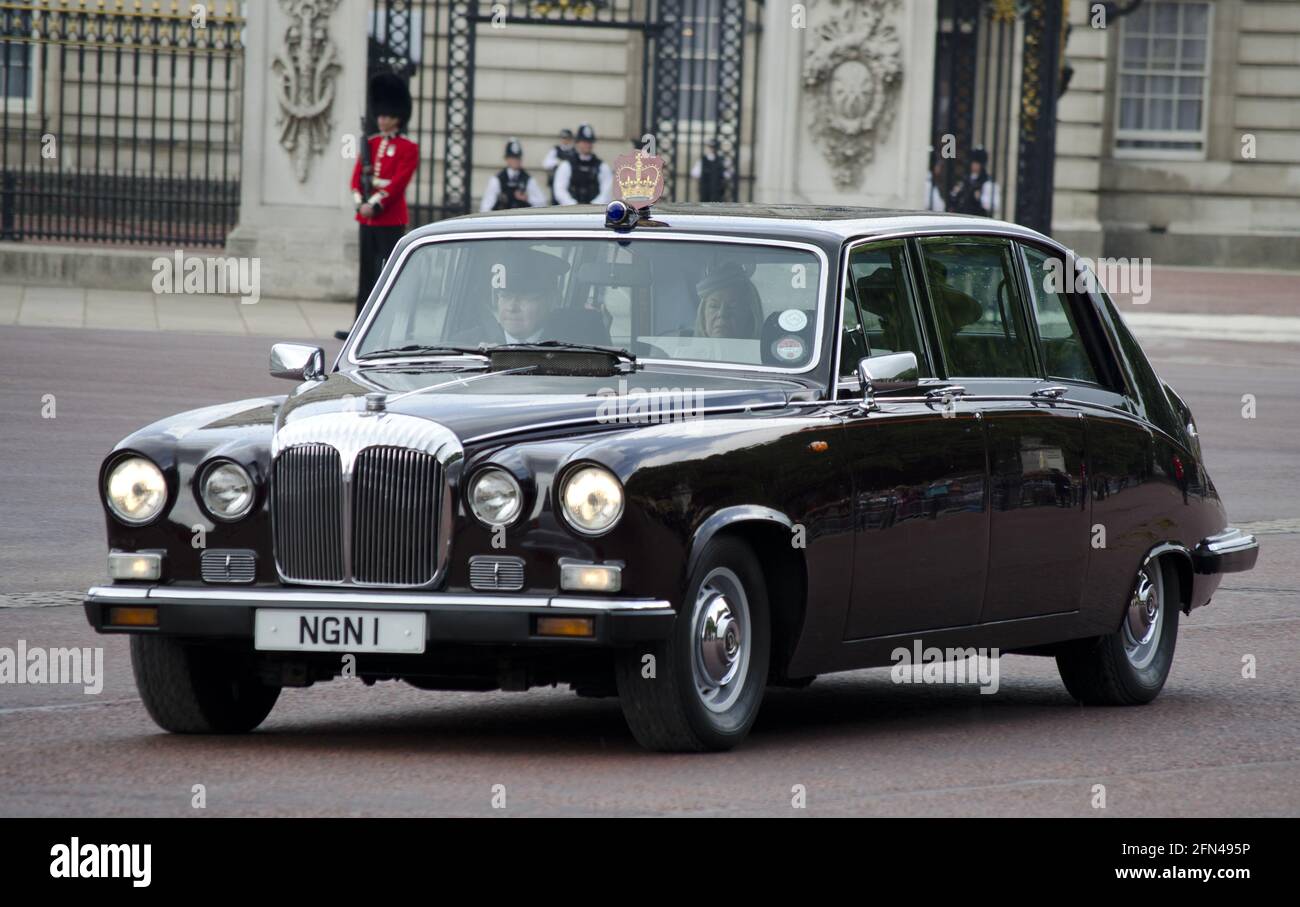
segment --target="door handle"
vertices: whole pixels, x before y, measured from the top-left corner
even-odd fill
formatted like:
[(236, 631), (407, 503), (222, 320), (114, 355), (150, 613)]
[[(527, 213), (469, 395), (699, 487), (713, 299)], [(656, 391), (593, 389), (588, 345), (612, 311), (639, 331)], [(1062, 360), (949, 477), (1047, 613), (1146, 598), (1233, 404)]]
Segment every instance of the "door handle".
[(1059, 399), (1065, 395), (1068, 391), (1067, 387), (1057, 385), (1036, 389), (1029, 396), (1037, 398)]
[(947, 396), (957, 397), (965, 395), (966, 391), (965, 387), (960, 385), (951, 384), (928, 389), (924, 395), (928, 398), (941, 398)]

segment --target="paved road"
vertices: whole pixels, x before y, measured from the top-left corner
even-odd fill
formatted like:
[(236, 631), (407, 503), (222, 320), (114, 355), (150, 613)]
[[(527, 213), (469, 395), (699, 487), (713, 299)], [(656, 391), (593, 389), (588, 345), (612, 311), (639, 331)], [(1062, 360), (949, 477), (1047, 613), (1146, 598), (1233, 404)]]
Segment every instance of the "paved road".
[[(1300, 696), (1295, 685), (1295, 657), (1300, 648), (1300, 517), (1300, 345), (1209, 341), (1195, 334), (1153, 332), (1148, 343), (1160, 371), (1182, 391), (1198, 416), (1210, 469), (1234, 519), (1266, 534), (1258, 569), (1227, 580), (1213, 605), (1183, 622), (1174, 670), (1160, 699), (1149, 708), (1084, 710), (1071, 703), (1049, 659), (1003, 658), (1000, 693), (987, 697), (968, 689), (894, 686), (883, 669), (824, 677), (807, 690), (773, 692), (747, 745), (732, 753), (693, 757), (646, 754), (635, 747), (614, 700), (583, 700), (559, 689), (517, 694), (426, 693), (398, 683), (337, 682), (285, 693), (261, 732), (239, 739), (178, 738), (157, 732), (136, 697), (123, 637), (95, 637), (77, 607), (53, 605), (101, 578), (104, 549), (94, 476), (103, 453), (133, 428), (179, 409), (285, 389), (265, 376), (266, 340), (249, 337), (10, 327), (0, 332), (0, 646), (104, 646), (107, 682), (97, 697), (66, 686), (0, 685), (0, 815), (191, 815), (192, 785), (204, 784), (210, 815), (379, 815), (492, 814), (493, 785), (505, 785), (507, 814), (791, 814), (791, 787), (807, 787), (807, 813), (867, 815), (1091, 815), (1092, 785), (1106, 784), (1108, 815), (1300, 815)], [(1244, 394), (1255, 395), (1258, 418), (1241, 418)], [(1256, 656), (1257, 677), (1240, 677), (1244, 655)], [(54, 394), (55, 419), (41, 418), (45, 394)]]

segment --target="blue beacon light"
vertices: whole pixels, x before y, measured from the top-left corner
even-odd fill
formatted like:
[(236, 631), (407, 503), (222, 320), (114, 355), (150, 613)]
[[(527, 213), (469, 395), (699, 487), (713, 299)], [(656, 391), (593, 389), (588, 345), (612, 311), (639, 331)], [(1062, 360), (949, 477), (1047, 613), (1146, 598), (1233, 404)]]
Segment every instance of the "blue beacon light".
[(606, 223), (609, 225), (621, 225), (627, 222), (630, 209), (628, 205), (624, 202), (619, 200), (609, 202), (606, 208)]

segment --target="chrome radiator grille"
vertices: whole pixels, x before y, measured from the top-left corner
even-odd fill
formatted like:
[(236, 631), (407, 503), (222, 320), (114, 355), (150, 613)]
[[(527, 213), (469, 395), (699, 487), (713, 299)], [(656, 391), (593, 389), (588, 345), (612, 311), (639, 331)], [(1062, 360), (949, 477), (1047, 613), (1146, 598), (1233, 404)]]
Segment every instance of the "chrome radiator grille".
[(522, 558), (509, 556), (477, 556), (469, 558), (471, 588), (483, 591), (516, 591), (524, 588), (525, 576), (525, 566)]
[(256, 556), (253, 551), (244, 549), (210, 549), (201, 554), (201, 576), (204, 581), (210, 583), (254, 583), (256, 576)]
[(273, 478), (273, 506), (277, 567), (286, 581), (310, 583), (353, 583), (377, 586), (423, 586), (434, 580), (439, 566), (437, 529), (442, 497), (442, 470), (437, 457), (414, 449), (375, 445), (358, 451), (352, 462), (349, 480), (345, 481), (340, 453), (333, 446), (306, 443), (287, 448), (276, 456)]
[(356, 582), (367, 584), (412, 586), (426, 584), (433, 579), (437, 568), (436, 545), (436, 526), (441, 487), (439, 464), (435, 457), (418, 451), (392, 447), (372, 447), (358, 452), (352, 478), (353, 575)]
[(337, 450), (327, 445), (314, 444), (293, 447), (282, 452), (275, 460), (272, 501), (277, 565), (282, 577), (291, 581), (318, 582), (341, 582), (345, 579), (343, 527), (343, 488), (340, 456)]

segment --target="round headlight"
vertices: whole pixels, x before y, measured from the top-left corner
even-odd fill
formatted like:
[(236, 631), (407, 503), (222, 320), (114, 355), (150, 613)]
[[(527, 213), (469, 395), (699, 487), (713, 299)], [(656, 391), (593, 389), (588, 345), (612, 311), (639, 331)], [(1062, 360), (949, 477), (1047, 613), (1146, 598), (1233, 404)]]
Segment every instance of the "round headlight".
[(107, 476), (105, 494), (109, 508), (120, 521), (132, 525), (142, 525), (151, 521), (162, 511), (167, 499), (166, 482), (162, 472), (154, 463), (142, 457), (132, 456), (123, 459), (116, 464)]
[(584, 466), (571, 473), (565, 480), (561, 494), (564, 514), (573, 527), (584, 533), (595, 534), (606, 532), (617, 523), (623, 512), (623, 489), (617, 478), (605, 468), (594, 466)]
[(219, 520), (232, 521), (245, 517), (252, 508), (257, 493), (249, 473), (240, 465), (227, 461), (222, 461), (206, 469), (201, 480), (200, 493), (203, 504), (210, 514)]
[(469, 504), (475, 516), (484, 523), (492, 527), (508, 525), (517, 518), (522, 508), (522, 493), (516, 479), (507, 472), (498, 468), (488, 468), (479, 472), (472, 480), (468, 496)]

